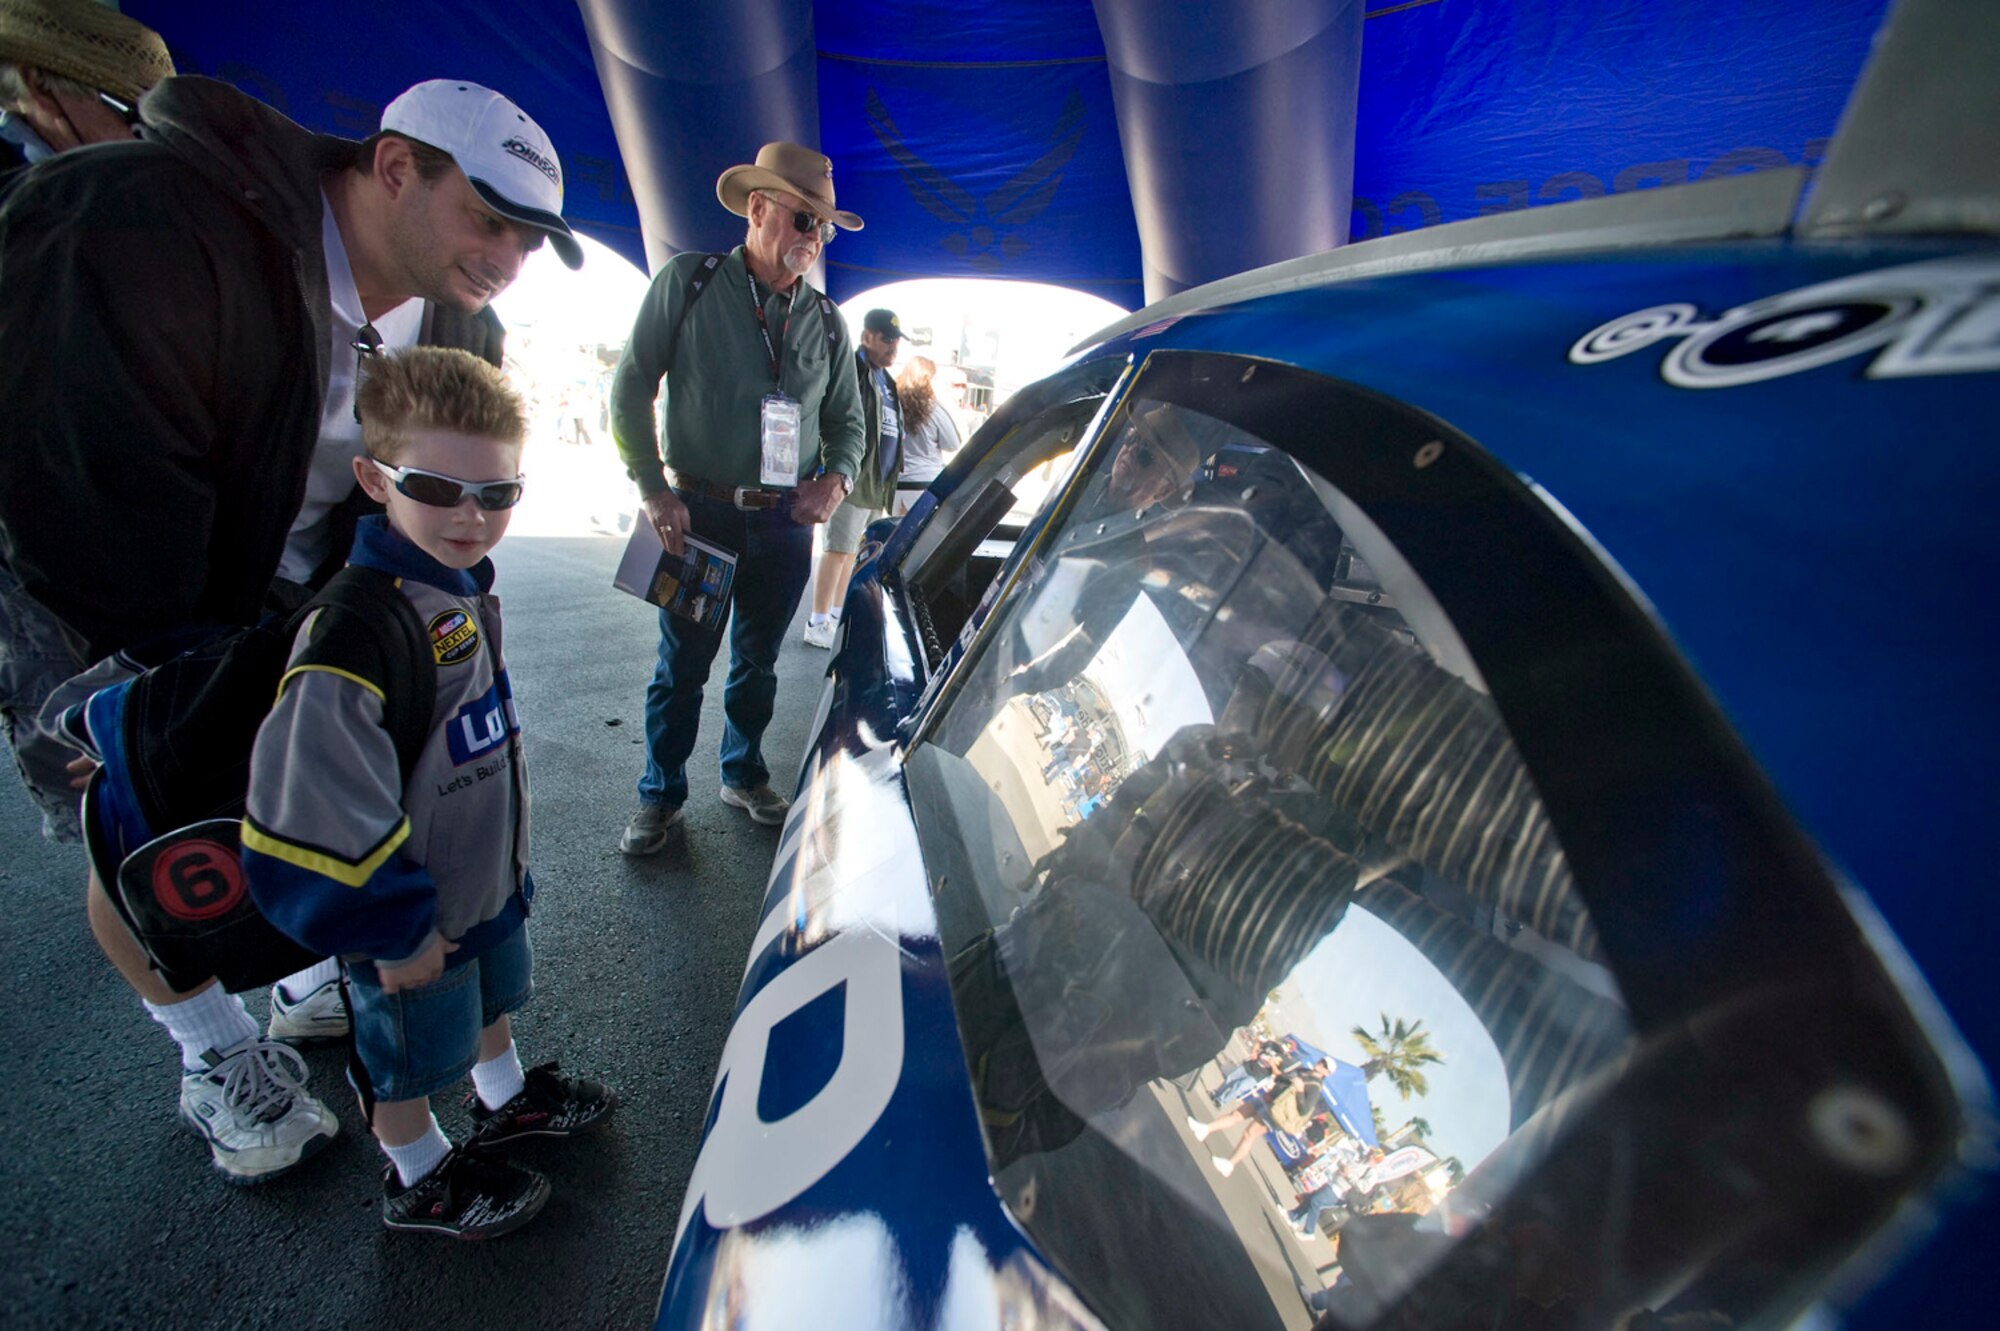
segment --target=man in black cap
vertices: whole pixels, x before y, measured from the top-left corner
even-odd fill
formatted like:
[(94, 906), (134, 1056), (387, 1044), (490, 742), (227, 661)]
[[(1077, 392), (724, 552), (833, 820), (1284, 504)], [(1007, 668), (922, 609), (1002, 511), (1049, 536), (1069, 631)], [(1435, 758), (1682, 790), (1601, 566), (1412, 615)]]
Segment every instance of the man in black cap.
[[(499, 94), (459, 80), (421, 84), (393, 102), (380, 133), (361, 144), (311, 133), (222, 82), (170, 77), (141, 102), (138, 139), (60, 155), (25, 173), (0, 205), (0, 504), (0, 716), (54, 839), (77, 839), (77, 808), (56, 747), (35, 723), (44, 700), (65, 677), (118, 650), (252, 622), (266, 609), (299, 605), (313, 559), (300, 556), (301, 578), (276, 583), (320, 454), (339, 451), (351, 484), (352, 391), (359, 360), (399, 341), (466, 348), (499, 365), (503, 330), (486, 307), (546, 237), (572, 268), (582, 256), (561, 217), (561, 174), (553, 149), (535, 124)], [(217, 1170), (242, 1183), (288, 1170), (335, 1133), (336, 1118), (302, 1089), (297, 1054), (261, 1035), (239, 999), (210, 982), (183, 992), (165, 986), (94, 879), (87, 900), (97, 942), (182, 1050), (181, 1117), (208, 1141)], [(328, 967), (289, 978), (273, 993), (273, 1035), (297, 1038), (341, 1035), (348, 1024)], [(345, 489), (309, 525), (328, 551), (347, 548), (327, 524)]]
[(889, 372), (897, 357), (903, 334), (896, 314), (877, 307), (866, 314), (855, 360), (865, 415), (866, 449), (852, 492), (826, 524), (823, 547), (814, 581), (814, 605), (802, 637), (808, 645), (830, 650), (864, 529), (890, 507), (902, 461), (902, 414), (894, 378)]

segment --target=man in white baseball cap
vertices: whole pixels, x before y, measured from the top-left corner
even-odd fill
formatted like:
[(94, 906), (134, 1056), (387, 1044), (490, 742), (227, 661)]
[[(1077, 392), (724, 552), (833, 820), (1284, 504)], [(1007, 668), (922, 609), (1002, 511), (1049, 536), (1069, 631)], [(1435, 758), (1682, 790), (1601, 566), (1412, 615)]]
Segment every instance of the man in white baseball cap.
[(538, 125), (505, 96), (476, 84), (442, 79), (417, 84), (392, 101), (382, 116), (381, 128), (442, 150), (450, 155), (481, 199), (498, 214), (545, 232), (559, 257), (572, 271), (582, 265), (582, 251), (562, 217), (563, 177), (555, 149)]
[[(418, 344), (464, 348), (499, 366), (504, 332), (488, 306), (546, 238), (572, 268), (581, 258), (561, 215), (561, 170), (551, 144), (525, 113), (495, 92), (461, 81), (418, 85), (393, 103), (380, 131), (363, 143), (311, 133), (226, 83), (182, 76), (161, 81), (138, 107), (139, 137), (61, 154), (20, 174), (0, 203), (0, 462), (0, 720), (26, 771), (45, 734), (37, 713), (63, 679), (122, 648), (144, 651), (294, 607), (344, 557), (357, 507), (351, 462), (362, 446), (352, 404), (361, 363), (379, 350)], [(211, 981), (176, 991), (154, 971), (95, 877), (86, 899), (98, 944), (180, 1051), (179, 1116), (206, 1140), (216, 1169), (234, 1182), (255, 1182), (289, 1170), (336, 1135), (337, 1117), (303, 1088), (298, 1058), (277, 1041), (340, 1036), (349, 1024), (331, 963), (288, 978), (273, 991), (268, 1039), (239, 999)], [(46, 782), (30, 782), (57, 840), (77, 837), (79, 810), (58, 766)]]

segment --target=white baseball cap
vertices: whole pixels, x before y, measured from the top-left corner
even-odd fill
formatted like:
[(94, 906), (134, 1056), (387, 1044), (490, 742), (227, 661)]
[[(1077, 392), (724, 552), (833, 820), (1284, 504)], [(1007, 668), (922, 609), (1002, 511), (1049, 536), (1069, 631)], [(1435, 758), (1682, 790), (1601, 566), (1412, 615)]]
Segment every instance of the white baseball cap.
[(564, 264), (574, 271), (583, 264), (580, 246), (561, 216), (564, 179), (554, 147), (540, 127), (506, 96), (472, 82), (442, 79), (419, 83), (398, 96), (383, 112), (380, 130), (402, 134), (450, 154), (487, 206), (505, 217), (544, 231)]

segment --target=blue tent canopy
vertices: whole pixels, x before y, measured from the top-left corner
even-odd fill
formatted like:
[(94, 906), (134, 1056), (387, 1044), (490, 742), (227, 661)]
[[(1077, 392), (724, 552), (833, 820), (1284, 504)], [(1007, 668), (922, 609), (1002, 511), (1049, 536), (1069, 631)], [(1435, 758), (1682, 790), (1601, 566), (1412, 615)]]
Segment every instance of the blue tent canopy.
[(1005, 6), (947, 9), (922, 0), (542, 0), (497, 7), (460, 0), (362, 0), (252, 12), (229, 0), (124, 0), (124, 11), (161, 32), (181, 70), (232, 81), (310, 128), (363, 137), (402, 88), (432, 76), (476, 79), (508, 93), (549, 131), (564, 164), (571, 222), (644, 266), (686, 249), (723, 250), (741, 239), (743, 225), (715, 204), (714, 177), (773, 137), (819, 145), (835, 160), (839, 201), (869, 223), (829, 248), (826, 281), (837, 300), (904, 277), (996, 277), (1058, 283), (1132, 307), (1180, 288), (1359, 239), (1490, 213), (1787, 164), (1817, 163), (1887, 6), (1887, 0), (1747, 0), (1726, 8), (1677, 0), (1606, 0), (1593, 6), (1523, 6), (1508, 0), (1179, 0), (1166, 15), (1138, 0), (1026, 0)]

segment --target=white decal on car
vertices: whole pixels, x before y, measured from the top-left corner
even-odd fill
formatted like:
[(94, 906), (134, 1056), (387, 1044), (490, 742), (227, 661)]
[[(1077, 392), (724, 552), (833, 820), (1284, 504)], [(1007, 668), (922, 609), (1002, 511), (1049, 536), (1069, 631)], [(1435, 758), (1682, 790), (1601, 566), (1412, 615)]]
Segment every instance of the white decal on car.
[(1680, 340), (1661, 365), (1661, 377), (1677, 387), (1696, 389), (1735, 387), (1793, 374), (1863, 354), (1876, 353), (1864, 375), (1873, 379), (2000, 370), (2000, 255), (1978, 255), (1909, 264), (1823, 283), (1739, 306), (1709, 321), (1690, 303), (1663, 304), (1628, 313), (1589, 331), (1572, 346), (1567, 358), (1576, 365), (1596, 365), (1670, 339)]

